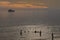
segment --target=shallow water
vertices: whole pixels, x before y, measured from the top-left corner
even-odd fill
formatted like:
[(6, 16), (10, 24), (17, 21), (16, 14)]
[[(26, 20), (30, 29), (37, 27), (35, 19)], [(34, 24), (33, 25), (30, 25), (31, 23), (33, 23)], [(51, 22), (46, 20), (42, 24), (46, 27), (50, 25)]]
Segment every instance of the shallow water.
[[(38, 39), (42, 40), (40, 39), (45, 40), (47, 39), (50, 40), (51, 35), (50, 34), (46, 25), (45, 27), (42, 25), (21, 25), (23, 26), (19, 25), (21, 26), (17, 26), (7, 27), (1, 27), (0, 30), (0, 40), (40, 40)], [(40, 33), (39, 33), (41, 30), (42, 32), (41, 36), (40, 37)], [(20, 34), (20, 30), (22, 30), (22, 35)], [(38, 33), (34, 33), (34, 31), (39, 31)]]
[[(47, 27), (49, 26), (43, 25), (20, 25), (18, 26), (6, 27), (0, 27), (0, 40), (51, 40), (52, 38), (51, 34), (51, 30)], [(59, 35), (56, 31), (54, 34), (54, 38), (53, 39), (55, 40), (59, 40), (60, 38), (60, 32)], [(34, 31), (38, 31), (40, 31), (38, 32), (38, 33), (34, 33)], [(22, 36), (20, 33), (21, 31), (19, 30), (22, 30)], [(39, 32), (41, 31), (42, 32), (40, 37), (40, 33)]]

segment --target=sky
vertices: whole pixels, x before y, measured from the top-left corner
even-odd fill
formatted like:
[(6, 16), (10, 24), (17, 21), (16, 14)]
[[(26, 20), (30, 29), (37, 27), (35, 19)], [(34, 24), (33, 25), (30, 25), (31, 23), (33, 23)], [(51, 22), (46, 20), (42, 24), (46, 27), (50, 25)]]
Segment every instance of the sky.
[(60, 0), (49, 0), (48, 3), (48, 7), (54, 9), (60, 9)]
[(20, 8), (48, 8), (48, 0), (0, 0), (0, 7), (7, 7)]

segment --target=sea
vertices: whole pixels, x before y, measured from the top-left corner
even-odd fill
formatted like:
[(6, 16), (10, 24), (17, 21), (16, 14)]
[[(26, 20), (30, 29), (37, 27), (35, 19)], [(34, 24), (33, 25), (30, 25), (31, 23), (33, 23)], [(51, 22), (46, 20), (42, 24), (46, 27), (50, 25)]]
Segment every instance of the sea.
[[(59, 13), (60, 13), (59, 9), (50, 9), (50, 10), (47, 8), (0, 8), (0, 40), (55, 40), (60, 40), (60, 22), (59, 22), (60, 20), (59, 15), (60, 17)], [(9, 9), (13, 9), (16, 11), (14, 12), (8, 12)], [(52, 32), (53, 34), (53, 39), (52, 38)]]

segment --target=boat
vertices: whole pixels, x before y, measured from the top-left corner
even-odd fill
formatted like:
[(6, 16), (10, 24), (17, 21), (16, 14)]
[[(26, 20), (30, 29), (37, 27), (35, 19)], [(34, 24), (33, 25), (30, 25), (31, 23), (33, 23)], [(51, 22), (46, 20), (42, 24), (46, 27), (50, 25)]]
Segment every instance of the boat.
[(8, 12), (15, 12), (15, 10), (11, 9), (9, 9)]

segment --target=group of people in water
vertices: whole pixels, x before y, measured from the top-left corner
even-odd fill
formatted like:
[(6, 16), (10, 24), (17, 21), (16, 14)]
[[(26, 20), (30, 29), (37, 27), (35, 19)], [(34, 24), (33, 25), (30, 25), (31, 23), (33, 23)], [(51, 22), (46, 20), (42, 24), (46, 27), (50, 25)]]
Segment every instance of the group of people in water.
[[(36, 31), (35, 29), (34, 33), (39, 33), (40, 37), (41, 37), (42, 32), (40, 31)], [(23, 34), (22, 31), (24, 30), (20, 30), (20, 36), (24, 35)], [(26, 33), (26, 31), (23, 32)]]

